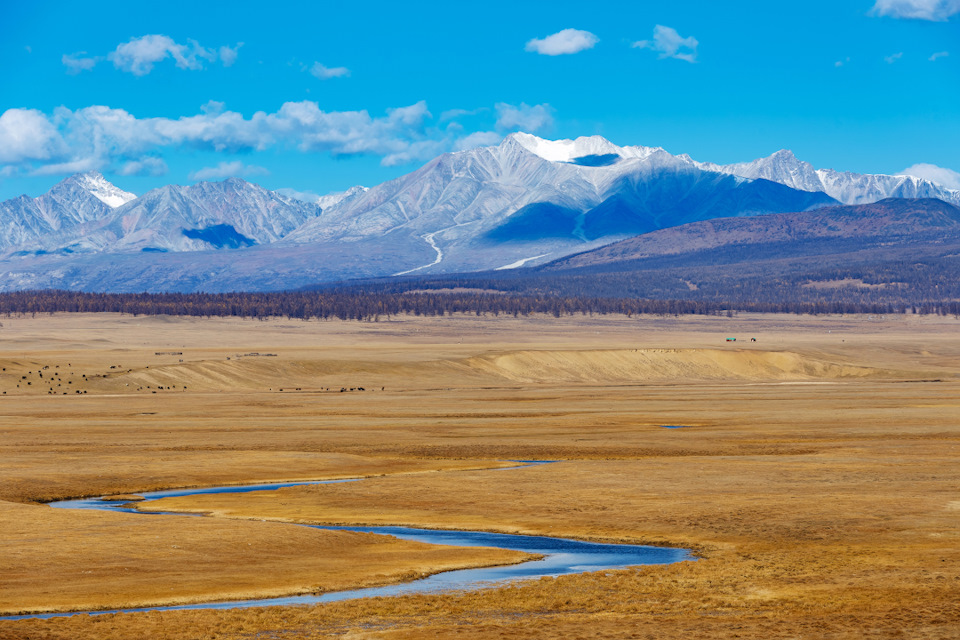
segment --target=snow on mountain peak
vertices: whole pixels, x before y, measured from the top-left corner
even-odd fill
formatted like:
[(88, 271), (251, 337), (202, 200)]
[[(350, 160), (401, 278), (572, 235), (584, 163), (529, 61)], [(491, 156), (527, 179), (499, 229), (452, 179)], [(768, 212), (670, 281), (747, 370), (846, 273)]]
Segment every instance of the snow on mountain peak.
[(769, 156), (749, 162), (724, 165), (708, 163), (694, 163), (701, 168), (751, 179), (762, 178), (804, 191), (822, 192), (845, 204), (863, 204), (875, 202), (889, 197), (908, 198), (932, 197), (960, 205), (960, 191), (951, 190), (928, 180), (909, 177), (878, 174), (859, 174), (828, 169), (815, 169), (810, 163), (800, 160), (789, 150), (781, 150)]
[(509, 135), (505, 141), (513, 141), (532, 153), (548, 161), (555, 162), (571, 163), (579, 158), (614, 155), (624, 158), (644, 158), (659, 150), (655, 148), (636, 146), (620, 147), (599, 135), (579, 137), (574, 140), (567, 139), (557, 140), (547, 140), (528, 133), (519, 132)]
[(775, 158), (783, 160), (796, 160), (796, 157), (792, 150), (786, 149), (781, 149), (772, 154), (770, 158)]
[(74, 176), (77, 185), (81, 188), (89, 193), (111, 208), (115, 208), (137, 198), (135, 194), (123, 191), (108, 181), (98, 172), (90, 172)]
[(600, 136), (581, 137), (574, 140), (565, 139), (554, 141), (543, 139), (528, 133), (514, 133), (511, 137), (518, 143), (529, 151), (546, 160), (553, 162), (568, 162), (580, 157), (592, 155), (620, 154), (620, 148)]
[(316, 199), (315, 203), (324, 211), (336, 205), (345, 200), (369, 191), (369, 188), (359, 185), (357, 185), (346, 190), (346, 191), (330, 193), (326, 195), (320, 196)]

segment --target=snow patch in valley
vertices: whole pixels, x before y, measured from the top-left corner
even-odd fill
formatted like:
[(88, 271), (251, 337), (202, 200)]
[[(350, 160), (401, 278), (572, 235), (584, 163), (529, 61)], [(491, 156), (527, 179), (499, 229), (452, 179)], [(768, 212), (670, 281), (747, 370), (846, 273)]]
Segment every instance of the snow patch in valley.
[(437, 255), (435, 260), (431, 263), (408, 270), (392, 274), (395, 276), (400, 276), (405, 275), (439, 264), (443, 258), (443, 252), (434, 240), (434, 237), (446, 229), (426, 234), (421, 237), (430, 244), (431, 248), (436, 251)]
[(524, 266), (528, 262), (542, 258), (543, 258), (551, 254), (548, 253), (535, 256), (521, 259), (512, 263), (499, 267), (495, 268), (496, 271), (503, 270), (507, 270), (516, 269)]

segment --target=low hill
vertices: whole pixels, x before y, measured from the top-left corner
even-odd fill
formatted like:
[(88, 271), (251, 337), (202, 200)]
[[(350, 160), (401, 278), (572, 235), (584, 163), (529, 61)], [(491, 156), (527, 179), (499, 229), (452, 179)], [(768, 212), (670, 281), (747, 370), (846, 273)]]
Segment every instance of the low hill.
[(894, 246), (941, 244), (951, 240), (960, 240), (960, 208), (936, 199), (886, 199), (869, 205), (831, 207), (810, 211), (768, 215), (746, 218), (726, 218), (697, 222), (644, 234), (590, 251), (563, 258), (543, 267), (547, 271), (597, 267), (622, 268), (631, 263), (657, 257), (686, 255), (696, 262), (701, 261), (706, 252), (738, 247), (744, 259), (779, 253), (784, 256), (815, 255), (844, 244), (850, 252)]

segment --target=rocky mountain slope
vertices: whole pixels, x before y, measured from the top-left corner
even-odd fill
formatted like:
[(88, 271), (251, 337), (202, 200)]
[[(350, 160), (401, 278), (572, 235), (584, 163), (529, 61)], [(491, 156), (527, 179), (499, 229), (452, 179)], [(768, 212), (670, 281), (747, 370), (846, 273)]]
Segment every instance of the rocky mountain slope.
[(587, 268), (608, 270), (623, 269), (644, 260), (661, 257), (687, 255), (693, 265), (692, 255), (712, 251), (735, 249), (743, 257), (748, 258), (751, 252), (768, 254), (778, 249), (785, 255), (798, 255), (801, 250), (806, 253), (815, 253), (822, 248), (844, 242), (852, 250), (861, 251), (871, 248), (896, 246), (899, 250), (913, 244), (940, 244), (952, 239), (960, 239), (960, 208), (936, 199), (897, 199), (889, 198), (873, 204), (824, 208), (809, 212), (776, 214), (750, 218), (726, 218), (693, 223), (641, 235), (590, 251), (566, 257), (546, 265), (543, 270), (557, 270)]
[[(868, 202), (885, 197), (935, 197), (960, 204), (960, 193), (908, 176), (870, 176), (817, 170), (785, 151), (751, 163), (724, 166), (698, 162), (654, 147), (618, 146), (599, 136), (553, 141), (517, 132), (495, 146), (444, 154), (411, 173), (369, 189), (358, 187), (305, 202), (238, 179), (158, 188), (136, 198), (95, 174), (73, 175), (39, 198), (20, 197), (0, 204), (0, 290), (55, 287), (95, 290), (259, 290), (295, 287), (314, 282), (395, 275), (423, 275), (536, 266), (641, 234), (719, 218), (745, 218), (769, 213), (798, 212), (796, 222), (817, 220), (816, 210), (843, 202)], [(888, 222), (866, 218), (862, 231)], [(668, 243), (669, 233), (644, 242)]]
[(21, 246), (37, 246), (51, 239), (68, 238), (77, 232), (77, 228), (85, 223), (102, 219), (110, 214), (113, 209), (135, 199), (136, 195), (121, 190), (107, 181), (99, 173), (76, 174), (57, 184), (47, 193), (35, 198), (22, 196), (0, 203), (0, 251), (6, 248)]
[(762, 178), (797, 189), (814, 192), (822, 192), (845, 204), (867, 204), (887, 198), (934, 198), (960, 205), (960, 191), (949, 189), (924, 179), (906, 175), (857, 174), (850, 172), (841, 172), (830, 169), (816, 169), (810, 164), (800, 160), (789, 150), (780, 150), (772, 155), (752, 162), (727, 165), (718, 165), (710, 163), (693, 163), (704, 169), (754, 179)]
[(284, 238), (283, 243), (361, 242), (370, 238), (388, 236), (412, 249), (428, 247), (435, 253), (434, 260), (401, 271), (432, 272), (497, 268), (521, 261), (530, 264), (642, 232), (720, 216), (752, 215), (836, 204), (827, 194), (801, 191), (761, 179), (753, 180), (705, 171), (656, 147), (617, 147), (599, 136), (555, 143), (526, 134), (512, 134), (497, 146), (441, 155), (417, 171), (344, 200)]

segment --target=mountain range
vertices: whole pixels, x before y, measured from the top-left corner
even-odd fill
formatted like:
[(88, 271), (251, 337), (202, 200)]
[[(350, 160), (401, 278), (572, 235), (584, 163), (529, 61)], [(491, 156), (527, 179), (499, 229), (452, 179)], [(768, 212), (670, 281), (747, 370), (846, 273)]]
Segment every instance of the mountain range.
[(816, 169), (784, 150), (752, 163), (725, 165), (703, 163), (653, 147), (620, 147), (598, 136), (552, 141), (517, 132), (496, 146), (443, 154), (412, 173), (368, 189), (359, 187), (306, 202), (236, 178), (187, 186), (167, 185), (138, 197), (119, 189), (96, 173), (71, 176), (38, 198), (20, 197), (0, 203), (0, 289), (55, 288), (115, 291), (269, 290), (348, 278), (508, 269), (541, 264), (641, 234), (714, 219), (787, 212), (807, 212), (840, 204), (863, 204), (886, 198), (933, 198), (960, 205), (960, 193), (911, 176), (863, 175)]

